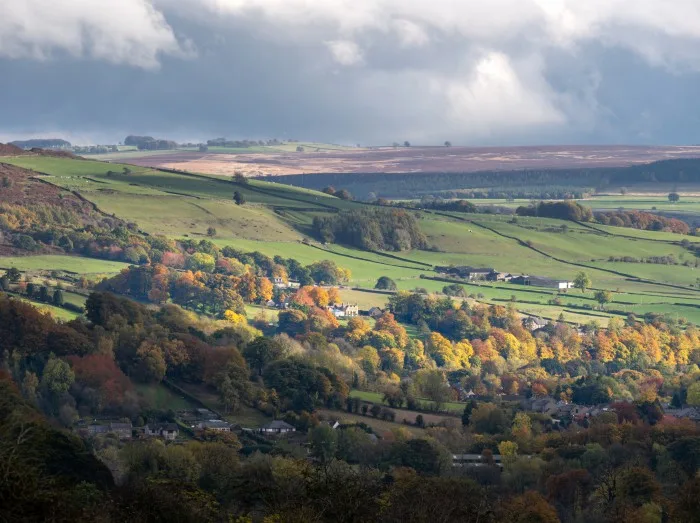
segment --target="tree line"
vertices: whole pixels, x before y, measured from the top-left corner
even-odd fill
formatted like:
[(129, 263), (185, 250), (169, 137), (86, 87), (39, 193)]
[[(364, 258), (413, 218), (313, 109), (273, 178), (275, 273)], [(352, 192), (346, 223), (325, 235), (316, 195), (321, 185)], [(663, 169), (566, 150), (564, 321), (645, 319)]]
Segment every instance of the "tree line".
[(388, 210), (380, 210), (360, 210), (344, 211), (331, 216), (316, 216), (313, 221), (313, 229), (316, 236), (324, 242), (345, 244), (366, 250), (400, 251), (414, 249), (422, 249), (427, 247), (427, 241), (425, 236), (421, 231), (415, 217), (408, 211), (396, 209)]

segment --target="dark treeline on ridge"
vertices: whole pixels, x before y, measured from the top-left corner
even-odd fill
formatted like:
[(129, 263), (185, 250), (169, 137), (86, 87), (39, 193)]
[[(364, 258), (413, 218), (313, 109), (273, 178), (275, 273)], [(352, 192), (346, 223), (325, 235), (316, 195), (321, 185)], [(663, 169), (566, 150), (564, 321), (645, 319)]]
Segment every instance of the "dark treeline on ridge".
[(42, 148), (46, 148), (51, 149), (58, 148), (62, 149), (71, 147), (71, 143), (62, 139), (31, 139), (27, 140), (18, 140), (9, 143), (23, 149)]
[(483, 197), (500, 198), (506, 197), (525, 198), (557, 199), (570, 197), (579, 198), (584, 194), (615, 185), (633, 186), (640, 183), (700, 183), (700, 159), (677, 159), (626, 167), (604, 168), (547, 169), (506, 171), (485, 171), (469, 173), (335, 173), (292, 175), (265, 178), (272, 181), (319, 190), (328, 185), (346, 188), (359, 199), (369, 199), (373, 197), (396, 198), (413, 198), (431, 194), (437, 196), (478, 198), (480, 195), (468, 194), (470, 190), (479, 190)]

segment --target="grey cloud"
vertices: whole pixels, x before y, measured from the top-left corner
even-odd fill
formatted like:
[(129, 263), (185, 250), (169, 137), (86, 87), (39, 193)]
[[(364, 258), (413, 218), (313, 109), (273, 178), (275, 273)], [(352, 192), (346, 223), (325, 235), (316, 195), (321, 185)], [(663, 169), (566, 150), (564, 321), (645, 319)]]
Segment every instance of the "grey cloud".
[[(103, 1), (105, 11), (76, 9), (85, 2), (64, 1), (56, 14), (47, 9), (36, 18), (27, 8), (13, 10), (14, 23), (26, 22), (30, 30), (9, 32), (0, 19), (0, 77), (2, 81), (0, 136), (64, 132), (81, 140), (114, 141), (131, 132), (155, 134), (190, 140), (222, 135), (244, 138), (290, 137), (359, 143), (387, 143), (395, 140), (430, 143), (495, 144), (503, 143), (700, 142), (695, 93), (700, 84), (697, 68), (700, 56), (700, 14), (694, 0), (677, 0), (671, 13), (663, 0), (640, 0), (632, 14), (621, 0), (494, 0), (488, 1), (406, 0), (156, 0), (154, 5), (142, 0)], [(9, 0), (11, 7), (43, 5), (42, 0)], [(45, 36), (39, 29), (54, 26)]]

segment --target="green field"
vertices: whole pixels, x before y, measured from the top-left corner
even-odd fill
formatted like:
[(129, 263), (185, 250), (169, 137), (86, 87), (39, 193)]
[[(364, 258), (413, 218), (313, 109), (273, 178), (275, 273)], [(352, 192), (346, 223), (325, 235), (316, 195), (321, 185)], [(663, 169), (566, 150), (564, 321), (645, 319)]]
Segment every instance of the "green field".
[(56, 255), (41, 255), (37, 256), (7, 257), (0, 257), (0, 268), (4, 269), (15, 267), (21, 271), (44, 270), (52, 270), (69, 272), (84, 275), (92, 275), (99, 274), (110, 275), (115, 274), (128, 267), (128, 264), (119, 262), (74, 256)]
[(135, 388), (140, 400), (146, 404), (147, 408), (159, 410), (171, 410), (175, 411), (192, 409), (197, 407), (186, 398), (179, 395), (161, 383), (153, 384), (142, 384), (136, 383)]
[[(694, 255), (679, 244), (682, 239), (697, 243), (700, 238), (592, 224), (585, 225), (542, 218), (479, 214), (416, 212), (431, 249), (386, 255), (335, 245), (321, 245), (310, 238), (313, 217), (365, 206), (361, 203), (341, 200), (310, 190), (256, 180), (240, 185), (225, 177), (202, 174), (171, 173), (148, 168), (96, 161), (27, 156), (5, 159), (43, 174), (47, 182), (78, 192), (105, 212), (136, 222), (143, 231), (175, 238), (204, 238), (208, 227), (217, 229), (213, 240), (217, 245), (297, 259), (302, 265), (329, 258), (352, 272), (350, 287), (371, 289), (380, 276), (390, 276), (402, 290), (425, 289), (429, 292), (440, 292), (447, 283), (420, 278), (438, 275), (431, 268), (437, 265), (463, 265), (492, 267), (500, 271), (570, 280), (582, 269), (590, 275), (594, 288), (614, 291), (614, 302), (600, 312), (591, 292), (581, 295), (571, 291), (560, 298), (561, 304), (549, 303), (555, 292), (551, 289), (523, 288), (514, 284), (466, 285), (467, 293), (483, 303), (505, 304), (513, 298), (516, 308), (525, 313), (555, 320), (562, 312), (567, 320), (577, 324), (593, 320), (605, 323), (611, 314), (665, 312), (700, 324), (700, 308), (694, 306), (700, 298), (700, 274)], [(56, 269), (83, 274), (106, 274), (118, 272), (125, 264), (66, 256), (41, 256), (0, 259), (0, 267), (16, 266), (22, 270)], [(604, 196), (584, 200), (592, 206), (671, 206), (660, 197)], [(343, 290), (343, 300), (355, 302), (363, 309), (386, 304), (387, 296), (356, 290)], [(611, 262), (609, 258), (627, 256), (640, 259), (672, 255), (679, 265)], [(690, 211), (700, 207), (700, 198), (686, 196), (676, 205)], [(247, 203), (240, 207), (231, 202), (234, 190), (242, 193)], [(527, 203), (480, 200), (474, 203), (505, 203), (511, 205)]]
[(55, 319), (65, 321), (70, 321), (82, 316), (75, 312), (31, 299), (23, 296), (13, 295), (14, 297), (31, 304), (41, 311), (50, 313)]
[[(376, 392), (355, 390), (351, 390), (349, 396), (353, 398), (358, 398), (364, 401), (384, 405), (388, 405), (383, 400), (383, 394)], [(447, 402), (442, 405), (441, 409), (457, 414), (462, 414), (466, 403), (454, 402)], [(419, 397), (419, 401), (427, 405), (434, 406), (434, 402), (430, 400)]]

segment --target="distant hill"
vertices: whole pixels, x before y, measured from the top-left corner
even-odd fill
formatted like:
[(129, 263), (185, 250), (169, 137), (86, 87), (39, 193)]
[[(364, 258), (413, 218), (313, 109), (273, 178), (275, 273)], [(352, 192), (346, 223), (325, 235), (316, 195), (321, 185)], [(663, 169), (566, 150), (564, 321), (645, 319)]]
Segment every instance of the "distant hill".
[(65, 149), (71, 147), (71, 143), (62, 139), (31, 139), (22, 141), (20, 140), (11, 142), (11, 144), (23, 149), (41, 148), (44, 149)]
[(16, 141), (12, 143), (4, 144), (0, 143), (0, 157), (6, 156), (4, 157), (24, 155), (48, 156), (60, 158), (65, 158), (80, 159), (80, 157), (75, 156), (72, 152), (58, 148), (49, 148), (33, 147), (30, 149), (26, 149), (16, 145)]

